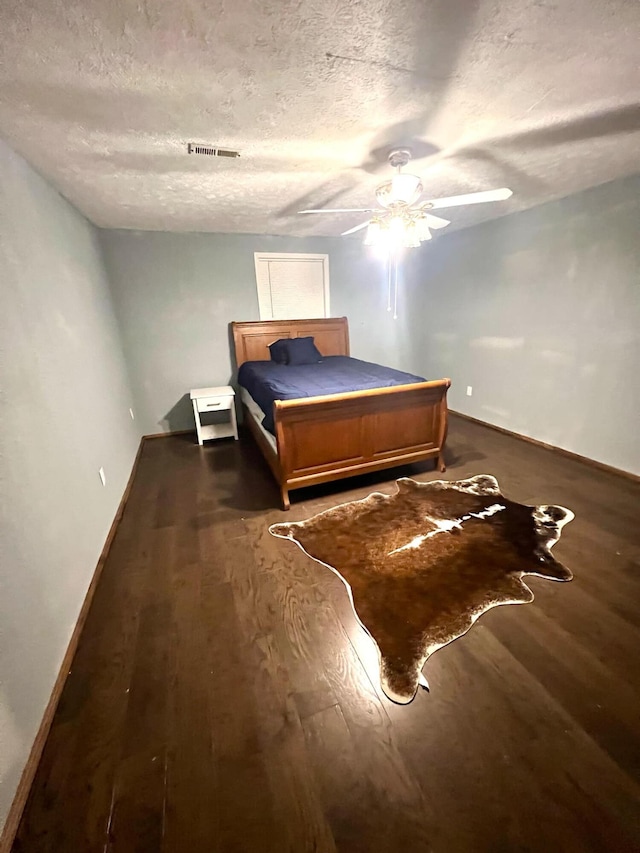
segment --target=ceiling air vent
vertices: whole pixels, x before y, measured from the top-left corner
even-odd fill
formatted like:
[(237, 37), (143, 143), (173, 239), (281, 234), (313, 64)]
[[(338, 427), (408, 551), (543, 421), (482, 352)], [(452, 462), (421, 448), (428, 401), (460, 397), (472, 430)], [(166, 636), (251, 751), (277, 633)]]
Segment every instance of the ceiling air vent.
[(187, 150), (189, 154), (195, 154), (221, 157), (236, 158), (240, 156), (240, 152), (235, 150), (206, 145), (202, 145), (195, 143), (188, 143)]

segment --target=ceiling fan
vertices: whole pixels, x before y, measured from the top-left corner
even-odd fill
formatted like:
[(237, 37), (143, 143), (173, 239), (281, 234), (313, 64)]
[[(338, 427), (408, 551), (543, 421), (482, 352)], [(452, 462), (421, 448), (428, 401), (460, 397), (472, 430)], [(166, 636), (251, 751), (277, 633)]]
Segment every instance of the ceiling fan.
[(380, 208), (342, 209), (309, 209), (298, 212), (302, 214), (343, 213), (371, 213), (373, 217), (341, 234), (345, 236), (369, 227), (365, 243), (369, 245), (380, 244), (389, 247), (418, 247), (422, 241), (431, 239), (431, 231), (446, 227), (450, 221), (427, 212), (435, 209), (504, 200), (512, 195), (511, 189), (503, 188), (419, 202), (423, 191), (423, 185), (419, 176), (402, 172), (402, 168), (406, 166), (412, 158), (411, 151), (405, 148), (391, 150), (388, 158), (390, 165), (398, 170), (393, 178), (379, 185), (374, 192)]

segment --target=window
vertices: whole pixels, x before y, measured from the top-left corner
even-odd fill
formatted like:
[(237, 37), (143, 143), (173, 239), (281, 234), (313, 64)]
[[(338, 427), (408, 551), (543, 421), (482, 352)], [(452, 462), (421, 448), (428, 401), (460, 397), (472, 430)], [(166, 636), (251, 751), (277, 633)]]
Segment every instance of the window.
[(330, 316), (329, 293), (329, 263), (327, 254), (261, 253), (254, 253), (260, 320), (304, 319), (326, 317)]

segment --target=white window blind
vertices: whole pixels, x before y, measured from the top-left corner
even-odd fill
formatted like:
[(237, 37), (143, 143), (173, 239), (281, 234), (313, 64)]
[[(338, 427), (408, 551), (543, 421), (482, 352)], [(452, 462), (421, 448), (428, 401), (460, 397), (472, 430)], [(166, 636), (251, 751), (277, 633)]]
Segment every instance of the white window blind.
[(329, 294), (329, 272), (328, 255), (321, 254), (265, 253), (255, 253), (256, 275), (260, 320), (301, 319), (326, 317), (330, 316)]

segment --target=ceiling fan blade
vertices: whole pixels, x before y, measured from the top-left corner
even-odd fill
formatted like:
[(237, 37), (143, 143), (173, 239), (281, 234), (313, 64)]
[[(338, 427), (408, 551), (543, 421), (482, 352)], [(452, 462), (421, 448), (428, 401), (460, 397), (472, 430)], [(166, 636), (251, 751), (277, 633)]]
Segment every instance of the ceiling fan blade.
[(344, 232), (342, 232), (341, 236), (346, 236), (356, 232), (368, 226), (369, 224), (369, 220), (366, 221)]
[(309, 209), (298, 211), (299, 214), (313, 214), (334, 213), (357, 212), (362, 212), (371, 213), (375, 212), (375, 209), (328, 209)]
[(467, 194), (456, 196), (430, 200), (422, 205), (422, 208), (433, 209), (458, 206), (504, 200), (510, 198), (513, 194), (511, 190), (507, 188), (501, 188), (499, 189)]
[(443, 228), (450, 224), (450, 221), (440, 217), (435, 216), (428, 214), (424, 214), (429, 228), (435, 230)]

